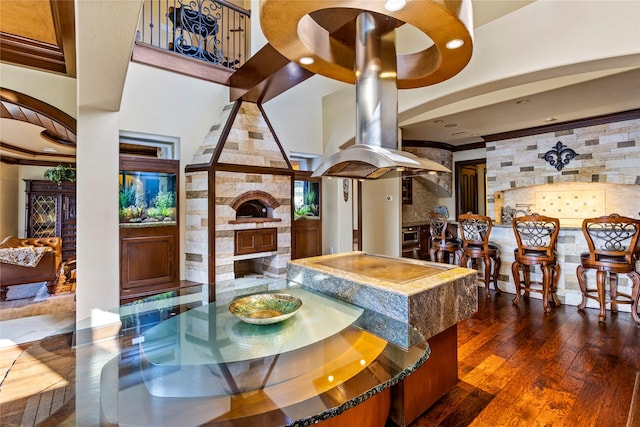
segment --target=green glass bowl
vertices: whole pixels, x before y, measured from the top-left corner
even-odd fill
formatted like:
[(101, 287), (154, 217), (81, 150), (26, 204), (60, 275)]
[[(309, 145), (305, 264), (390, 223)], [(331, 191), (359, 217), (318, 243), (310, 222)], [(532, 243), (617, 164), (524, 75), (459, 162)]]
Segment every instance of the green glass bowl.
[(238, 298), (229, 305), (229, 311), (243, 322), (253, 324), (262, 325), (271, 324), (283, 321), (293, 316), (299, 310), (302, 305), (302, 300), (289, 294), (274, 293), (276, 294), (256, 294)]

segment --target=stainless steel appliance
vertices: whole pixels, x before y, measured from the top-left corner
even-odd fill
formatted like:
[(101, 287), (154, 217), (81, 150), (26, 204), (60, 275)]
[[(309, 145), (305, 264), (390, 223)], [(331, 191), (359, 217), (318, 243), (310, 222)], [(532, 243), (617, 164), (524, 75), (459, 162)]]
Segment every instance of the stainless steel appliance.
[(402, 257), (405, 257), (419, 259), (420, 257), (421, 242), (420, 241), (420, 226), (407, 226), (402, 228)]

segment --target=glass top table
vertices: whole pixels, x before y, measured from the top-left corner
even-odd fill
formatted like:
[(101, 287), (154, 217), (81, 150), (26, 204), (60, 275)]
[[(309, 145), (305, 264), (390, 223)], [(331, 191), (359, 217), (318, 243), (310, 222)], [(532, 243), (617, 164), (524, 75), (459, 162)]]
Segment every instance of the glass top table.
[[(190, 306), (162, 304), (157, 308), (121, 315), (122, 331), (116, 351), (102, 342), (78, 348), (76, 366), (89, 365), (94, 374), (76, 382), (76, 425), (94, 425), (97, 410), (100, 425), (176, 426), (197, 425), (226, 426), (303, 426), (337, 416), (396, 384), (421, 366), (429, 356), (429, 346), (419, 333), (408, 325), (281, 279), (274, 279), (267, 287), (236, 289), (217, 296), (217, 302)], [(294, 316), (279, 323), (268, 325), (255, 325), (242, 322), (228, 311), (229, 303), (236, 297), (258, 292), (288, 293), (301, 299), (303, 304)], [(167, 318), (149, 327), (142, 327), (141, 316), (157, 312)]]

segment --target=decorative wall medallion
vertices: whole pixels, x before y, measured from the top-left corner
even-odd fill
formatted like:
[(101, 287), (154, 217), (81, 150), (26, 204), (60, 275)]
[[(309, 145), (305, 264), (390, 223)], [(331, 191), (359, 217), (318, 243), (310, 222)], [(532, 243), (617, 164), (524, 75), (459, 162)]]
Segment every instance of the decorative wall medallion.
[(560, 171), (574, 158), (578, 155), (573, 149), (569, 148), (559, 141), (558, 141), (554, 148), (545, 153), (544, 158), (550, 165), (554, 167), (559, 171)]
[(349, 193), (349, 179), (343, 179), (343, 191), (344, 201), (346, 202), (348, 201)]

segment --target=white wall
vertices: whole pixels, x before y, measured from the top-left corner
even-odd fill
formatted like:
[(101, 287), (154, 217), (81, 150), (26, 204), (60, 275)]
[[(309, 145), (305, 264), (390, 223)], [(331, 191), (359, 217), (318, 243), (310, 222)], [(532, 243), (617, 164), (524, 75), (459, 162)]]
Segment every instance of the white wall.
[(336, 178), (332, 179), (322, 178), (322, 196), (321, 200), (322, 208), (321, 214), (322, 224), (322, 232), (323, 254), (346, 252), (352, 250), (352, 235), (353, 229), (352, 206), (354, 194), (353, 191), (353, 182), (349, 182), (349, 196), (347, 201), (344, 200), (343, 191), (343, 180)]
[(180, 278), (184, 279), (185, 259), (183, 255), (185, 248), (186, 204), (184, 167), (190, 163), (196, 150), (203, 142), (205, 136), (222, 109), (230, 101), (227, 87), (142, 65), (131, 62), (124, 88), (120, 116), (120, 131), (132, 132), (142, 134), (174, 137), (179, 140), (180, 173), (179, 178), (179, 217), (178, 222), (180, 229)]
[(402, 225), (401, 206), (401, 183), (400, 178), (387, 178), (383, 179), (366, 181), (362, 184), (362, 236), (362, 247), (364, 252), (382, 255), (401, 256), (401, 229)]
[(0, 63), (0, 86), (18, 92), (28, 95), (53, 106), (68, 114), (73, 117), (77, 117), (76, 83), (76, 79), (52, 73), (47, 73), (23, 67), (19, 67), (4, 63)]

